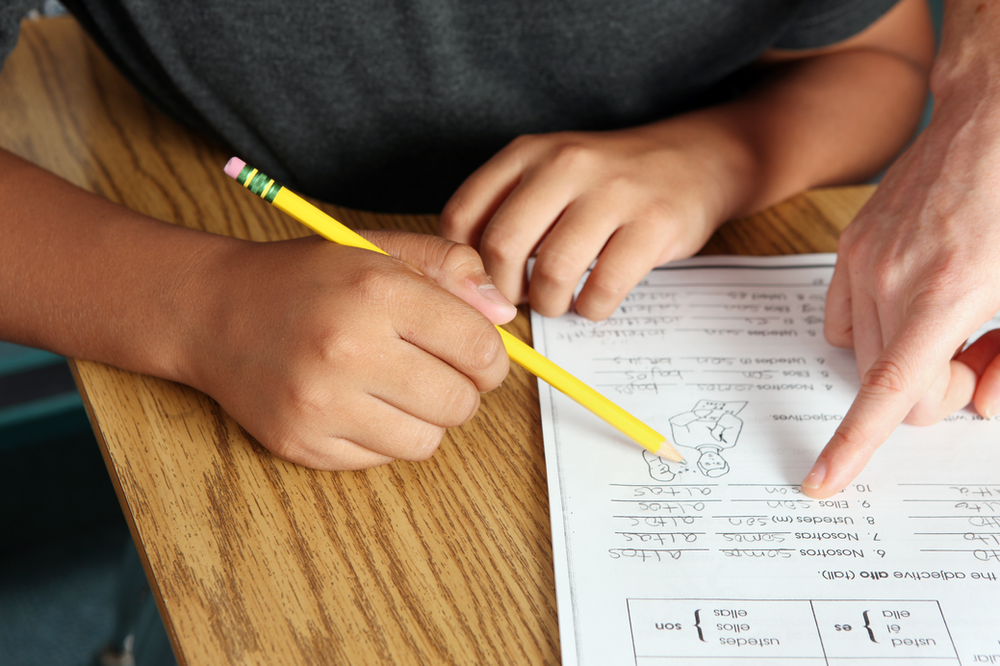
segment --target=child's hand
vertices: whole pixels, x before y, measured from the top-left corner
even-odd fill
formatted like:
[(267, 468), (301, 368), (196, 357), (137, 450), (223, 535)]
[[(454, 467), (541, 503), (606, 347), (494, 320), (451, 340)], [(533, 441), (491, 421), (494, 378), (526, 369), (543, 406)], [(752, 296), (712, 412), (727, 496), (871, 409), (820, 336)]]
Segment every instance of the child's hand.
[(197, 326), (186, 382), (208, 393), (260, 443), (282, 458), (317, 469), (336, 470), (365, 468), (398, 459), (421, 460), (433, 455), (447, 427), (458, 426), (473, 417), (479, 405), (480, 393), (497, 387), (508, 371), (507, 354), (496, 328), (471, 303), (499, 324), (511, 319), (517, 311), (492, 286), (474, 250), (426, 234), (365, 233), (376, 244), (400, 259), (334, 244), (316, 237), (271, 243), (235, 243), (221, 261), (206, 262), (215, 293)]
[[(559, 316), (572, 306), (574, 288), (595, 258), (598, 262), (574, 304), (577, 312), (593, 320), (609, 317), (632, 288), (656, 265), (696, 253), (733, 210), (733, 202), (746, 186), (746, 170), (735, 167), (744, 156), (740, 146), (718, 125), (685, 117), (648, 126), (602, 133), (571, 132), (523, 136), (515, 140), (466, 180), (449, 201), (441, 216), (442, 236), (478, 248), (488, 271), (503, 294), (518, 302), (528, 301), (533, 309), (546, 316)], [(527, 260), (537, 254), (529, 285), (525, 275)]]
[[(819, 49), (765, 52), (757, 66), (758, 82), (736, 99), (640, 127), (608, 132), (571, 132), (519, 137), (479, 169), (458, 189), (443, 211), (440, 230), (445, 237), (477, 247), (501, 291), (514, 301), (527, 300), (541, 315), (559, 315), (571, 307), (574, 288), (594, 258), (598, 263), (576, 300), (575, 311), (591, 319), (608, 318), (624, 297), (654, 265), (695, 254), (724, 220), (764, 208), (808, 187), (858, 181), (877, 171), (912, 137), (926, 94), (927, 68), (933, 56), (933, 36), (925, 1), (904, 0), (868, 29), (844, 41)], [(538, 255), (529, 285), (525, 282), (525, 265), (532, 254)]]

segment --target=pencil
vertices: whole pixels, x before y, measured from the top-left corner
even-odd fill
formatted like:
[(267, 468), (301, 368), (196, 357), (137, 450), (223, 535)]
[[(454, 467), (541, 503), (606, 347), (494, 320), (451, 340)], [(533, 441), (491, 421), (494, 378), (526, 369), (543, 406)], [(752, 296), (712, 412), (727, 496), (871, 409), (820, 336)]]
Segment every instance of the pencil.
[[(572, 375), (502, 328), (497, 326), (510, 358), (530, 372), (585, 407), (654, 454), (679, 462), (684, 460), (666, 438), (586, 384)], [(237, 157), (232, 157), (224, 168), (225, 172), (244, 187), (289, 215), (324, 238), (342, 245), (366, 249), (384, 254), (385, 252), (305, 200)]]

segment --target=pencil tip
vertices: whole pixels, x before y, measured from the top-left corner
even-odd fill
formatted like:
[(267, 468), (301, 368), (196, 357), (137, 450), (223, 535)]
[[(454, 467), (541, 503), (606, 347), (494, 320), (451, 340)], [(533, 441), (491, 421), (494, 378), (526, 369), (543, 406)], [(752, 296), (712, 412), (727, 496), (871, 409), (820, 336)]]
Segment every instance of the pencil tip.
[(681, 455), (665, 437), (657, 449), (654, 453), (659, 456), (678, 463), (686, 463), (685, 459)]

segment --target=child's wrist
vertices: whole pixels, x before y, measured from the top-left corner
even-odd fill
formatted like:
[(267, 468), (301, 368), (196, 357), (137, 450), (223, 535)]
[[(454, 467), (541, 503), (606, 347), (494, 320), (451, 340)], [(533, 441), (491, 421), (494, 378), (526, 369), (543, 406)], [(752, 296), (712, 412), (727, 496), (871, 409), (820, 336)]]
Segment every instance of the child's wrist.
[(752, 205), (756, 174), (760, 173), (760, 157), (756, 152), (752, 143), (747, 141), (742, 128), (724, 108), (715, 107), (681, 117), (677, 129), (688, 136), (697, 138), (690, 142), (690, 157), (696, 160), (705, 176), (705, 201), (707, 218), (718, 228), (726, 221), (750, 212), (747, 208)]
[(209, 374), (205, 372), (218, 357), (220, 344), (225, 345), (226, 332), (225, 315), (233, 306), (232, 282), (234, 269), (238, 269), (246, 241), (203, 233), (196, 252), (189, 256), (178, 267), (180, 274), (170, 296), (171, 302), (168, 309), (173, 313), (166, 344), (169, 350), (162, 360), (164, 366), (160, 376), (206, 391)]

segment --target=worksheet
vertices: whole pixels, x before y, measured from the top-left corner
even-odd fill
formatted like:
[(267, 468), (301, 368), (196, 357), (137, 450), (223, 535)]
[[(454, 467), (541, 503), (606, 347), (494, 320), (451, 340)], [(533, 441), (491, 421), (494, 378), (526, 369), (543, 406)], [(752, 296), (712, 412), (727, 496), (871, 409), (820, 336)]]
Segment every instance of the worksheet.
[[(536, 349), (665, 435), (686, 459), (682, 465), (652, 455), (561, 393), (539, 381), (549, 489), (563, 663), (600, 666), (814, 664), (890, 666), (896, 664), (1000, 664), (1000, 419), (985, 420), (967, 408), (930, 427), (900, 426), (850, 487), (826, 501), (803, 496), (798, 486), (850, 406), (860, 385), (852, 352), (831, 347), (823, 337), (824, 303), (835, 259), (833, 254), (770, 258), (704, 257), (657, 268), (631, 293), (611, 319), (596, 323), (572, 314), (552, 319), (531, 315)], [(998, 317), (983, 329), (1000, 326)]]

